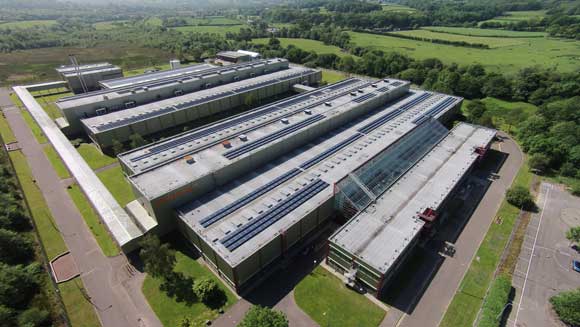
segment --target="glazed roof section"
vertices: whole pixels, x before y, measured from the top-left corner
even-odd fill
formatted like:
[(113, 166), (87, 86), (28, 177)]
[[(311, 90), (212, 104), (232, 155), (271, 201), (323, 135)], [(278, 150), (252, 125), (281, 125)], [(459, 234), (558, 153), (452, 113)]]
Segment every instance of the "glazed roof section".
[[(333, 185), (395, 142), (417, 126), (412, 120), (422, 115), (448, 97), (421, 91), (413, 91), (411, 95), (380, 108), (372, 113), (309, 144), (297, 149), (261, 168), (202, 197), (179, 209), (180, 219), (189, 226), (225, 260), (234, 267), (257, 251), (265, 244), (329, 200), (333, 197)], [(424, 94), (431, 94), (429, 98), (415, 104), (402, 111), (397, 111)], [(393, 113), (398, 113), (387, 120), (382, 119)], [(453, 107), (456, 103), (447, 105), (447, 110)], [(374, 125), (372, 129), (365, 128)]]
[(330, 241), (383, 274), (387, 272), (420, 231), (425, 222), (418, 217), (427, 209), (438, 210), (443, 202), (454, 189), (479, 156), (475, 151), (477, 147), (488, 147), (497, 132), (488, 128), (460, 123), (441, 141), (373, 203), (351, 219), (331, 237)]
[[(310, 104), (296, 104), (296, 106), (284, 107), (275, 113), (267, 112), (249, 121), (244, 121), (231, 128), (229, 133), (234, 133), (234, 135), (217, 132), (204, 137), (199, 141), (200, 151), (187, 154), (196, 162), (192, 165), (185, 160), (175, 160), (169, 163), (130, 177), (134, 185), (149, 199), (155, 199), (202, 177), (215, 172), (229, 165), (234, 161), (246, 156), (250, 156), (274, 143), (284, 142), (285, 138), (306, 130), (316, 128), (317, 123), (323, 123), (332, 117), (355, 109), (363, 104), (360, 100), (368, 99), (369, 95), (384, 96), (383, 92), (387, 93), (392, 91), (395, 87), (408, 89), (409, 83), (396, 80), (387, 80), (374, 82), (360, 80), (343, 88), (338, 85), (331, 89), (321, 90), (332, 94), (330, 102), (327, 98), (321, 101), (312, 100)], [(239, 149), (248, 150), (235, 157), (229, 157), (228, 154)], [(225, 138), (229, 143), (227, 148), (222, 142)], [(285, 115), (286, 123), (278, 115)], [(245, 136), (244, 140), (240, 139), (241, 134)], [(284, 134), (288, 129), (292, 133)], [(212, 128), (212, 124), (205, 128)], [(162, 160), (161, 156), (156, 160)]]
[(302, 77), (306, 78), (310, 75), (317, 73), (317, 71), (312, 69), (295, 67), (260, 76), (236, 82), (230, 83), (199, 91), (167, 99), (138, 106), (129, 110), (123, 110), (110, 113), (85, 119), (81, 121), (91, 133), (96, 134), (129, 125), (155, 117), (162, 116), (176, 111), (189, 109), (203, 104), (221, 100), (242, 93), (280, 83), (285, 81)]
[(127, 77), (112, 79), (99, 82), (103, 87), (109, 89), (124, 87), (157, 81), (169, 78), (183, 77), (193, 73), (198, 73), (216, 68), (216, 66), (209, 64), (197, 64), (175, 69), (163, 70)]

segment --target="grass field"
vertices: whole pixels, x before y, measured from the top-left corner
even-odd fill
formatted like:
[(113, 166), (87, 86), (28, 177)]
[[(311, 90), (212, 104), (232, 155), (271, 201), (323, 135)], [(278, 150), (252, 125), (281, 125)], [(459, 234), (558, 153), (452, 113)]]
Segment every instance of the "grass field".
[(421, 38), (432, 40), (442, 40), (456, 42), (466, 42), (472, 44), (484, 44), (492, 48), (520, 45), (525, 43), (526, 39), (516, 38), (504, 38), (492, 37), (470, 36), (435, 32), (428, 30), (418, 29), (420, 30), (414, 30), (394, 32), (396, 34)]
[[(305, 39), (279, 38), (281, 46), (285, 47), (291, 44), (303, 50), (308, 51), (314, 51), (318, 54), (329, 53), (335, 54), (339, 56), (344, 56), (349, 54), (344, 52), (338, 47), (330, 45), (326, 45), (320, 41)], [(260, 44), (266, 44), (270, 40), (267, 38), (261, 38), (252, 40), (253, 43)]]
[(326, 69), (322, 71), (322, 81), (326, 82), (330, 84), (346, 79), (348, 76), (344, 73), (338, 71), (334, 71), (326, 70)]
[(44, 146), (43, 150), (48, 159), (59, 177), (59, 178), (63, 179), (71, 177), (70, 176), (69, 172), (65, 165), (53, 147), (49, 144), (45, 146)]
[(114, 198), (118, 201), (121, 206), (124, 206), (135, 199), (133, 192), (130, 185), (123, 174), (122, 170), (120, 166), (116, 166), (101, 172), (97, 173), (97, 175), (103, 183), (112, 194)]
[(58, 287), (70, 320), (71, 320), (72, 326), (95, 327), (100, 327), (101, 325), (93, 307), (83, 295), (84, 289), (82, 282), (79, 277), (58, 285)]
[(199, 18), (190, 18), (188, 21), (189, 24), (194, 25), (240, 25), (244, 23), (240, 20), (228, 18), (221, 16), (211, 16), (213, 17)]
[(365, 33), (349, 32), (353, 43), (359, 46), (375, 48), (385, 51), (395, 51), (404, 53), (417, 59), (438, 58), (445, 63), (449, 64), (454, 62), (461, 65), (480, 63), (492, 70), (505, 73), (514, 73), (522, 68), (537, 65), (549, 68), (554, 68), (560, 71), (569, 72), (578, 69), (580, 62), (580, 42), (573, 40), (564, 40), (548, 38), (538, 38), (516, 39), (520, 41), (524, 40), (523, 44), (502, 47), (491, 49), (480, 49), (439, 44)]
[(120, 65), (125, 69), (133, 69), (153, 65), (160, 62), (168, 62), (173, 56), (168, 52), (158, 49), (136, 47), (126, 43), (109, 42), (90, 48), (57, 47), (15, 51), (8, 53), (0, 53), (0, 84), (24, 84), (39, 81), (51, 81), (60, 79), (54, 69), (57, 65), (68, 64), (68, 54), (74, 53), (82, 63), (98, 62), (105, 61)]
[[(160, 290), (161, 281), (152, 277), (147, 275), (143, 285), (142, 290), (150, 305), (165, 327), (179, 326), (179, 322), (184, 318), (188, 318), (193, 322), (192, 326), (204, 326), (206, 320), (213, 320), (218, 316), (218, 312), (207, 307), (203, 303), (196, 302), (192, 304), (188, 304), (184, 302), (179, 302), (174, 298), (170, 297), (164, 292)], [(209, 269), (199, 263), (192, 258), (187, 251), (178, 247), (176, 255), (177, 261), (176, 266), (176, 270), (186, 275), (195, 279), (203, 277), (211, 278), (219, 284), (226, 294), (227, 298), (226, 308), (230, 306), (236, 302), (236, 298)]]
[(102, 223), (98, 216), (94, 211), (88, 200), (86, 198), (79, 186), (75, 184), (68, 189), (68, 193), (82, 215), (87, 225), (93, 234), (97, 242), (105, 255), (110, 257), (118, 255), (120, 251), (116, 244), (112, 239), (105, 227)]
[(545, 37), (547, 33), (543, 32), (512, 31), (508, 30), (490, 29), (470, 28), (458, 27), (427, 26), (420, 29), (436, 32), (468, 36), (489, 37), (521, 38), (536, 37)]
[(228, 32), (232, 32), (235, 33), (239, 32), (240, 28), (244, 27), (246, 25), (234, 25), (232, 26), (184, 26), (172, 28), (173, 29), (185, 33), (189, 32), (202, 33), (210, 33), (215, 34), (224, 35)]
[(15, 142), (16, 138), (13, 133), (6, 119), (3, 115), (0, 114), (0, 134), (4, 143), (8, 143)]
[(515, 131), (515, 126), (511, 125), (512, 124), (521, 122), (534, 113), (539, 109), (535, 105), (523, 102), (509, 102), (494, 98), (488, 97), (482, 100), (485, 104), (488, 112), (492, 115), (493, 122), (496, 127), (507, 132), (512, 133)]
[[(471, 326), (481, 306), (488, 287), (493, 279), (493, 275), (501, 257), (504, 248), (509, 238), (519, 212), (518, 208), (508, 203), (504, 200), (496, 216), (501, 218), (501, 223), (496, 223), (497, 219), (491, 225), (483, 241), (476, 254), (476, 259), (472, 262), (444, 316), (442, 321), (439, 327), (456, 327)], [(517, 185), (523, 186), (529, 188), (531, 184), (533, 175), (529, 171), (527, 164), (524, 164), (520, 170), (512, 186)]]
[(0, 29), (24, 29), (33, 27), (52, 26), (57, 24), (57, 20), (25, 20), (27, 21), (22, 21), (6, 22), (0, 23)]
[(539, 19), (543, 18), (546, 14), (546, 10), (537, 10), (535, 11), (516, 11), (506, 12), (505, 14), (486, 21), (484, 22), (498, 22), (511, 23), (533, 19)]
[(319, 266), (299, 283), (294, 290), (294, 294), (295, 300), (299, 307), (321, 326), (351, 327), (360, 326), (379, 326), (385, 315), (385, 311), (380, 308), (361, 295), (345, 287), (344, 283), (323, 268)]
[(416, 9), (402, 5), (394, 4), (386, 4), (382, 5), (382, 11), (395, 12), (404, 12), (411, 13), (416, 11)]
[(97, 169), (117, 162), (116, 158), (108, 156), (102, 153), (96, 146), (91, 143), (82, 143), (77, 149), (78, 152), (92, 169)]
[(70, 91), (65, 93), (61, 93), (52, 95), (40, 96), (35, 96), (37, 101), (42, 107), (45, 111), (53, 120), (62, 116), (61, 112), (58, 109), (55, 103), (60, 98), (73, 95)]

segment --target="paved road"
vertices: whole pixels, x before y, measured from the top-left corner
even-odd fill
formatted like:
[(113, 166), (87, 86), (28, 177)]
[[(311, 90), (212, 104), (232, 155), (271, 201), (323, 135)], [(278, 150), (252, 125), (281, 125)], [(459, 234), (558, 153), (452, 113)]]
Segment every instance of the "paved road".
[[(451, 258), (436, 259), (434, 253), (424, 253), (426, 260), (432, 262), (432, 266), (414, 279), (410, 284), (419, 289), (407, 289), (402, 296), (407, 298), (398, 300), (402, 303), (392, 309), (381, 326), (398, 326), (413, 327), (436, 326), (441, 320), (488, 229), (501, 203), (505, 193), (523, 162), (523, 155), (515, 142), (509, 138), (494, 146), (497, 150), (509, 154), (499, 171), (497, 179), (493, 180), (486, 193), (459, 235), (438, 235), (442, 239), (455, 239), (456, 254)], [(456, 233), (457, 228), (449, 233)]]
[(0, 104), (26, 158), (39, 188), (42, 192), (61, 234), (79, 269), (84, 286), (90, 296), (102, 325), (108, 327), (143, 326), (161, 326), (160, 322), (149, 306), (139, 288), (144, 277), (137, 272), (132, 276), (126, 272), (128, 262), (124, 256), (106, 258), (85, 223), (81, 215), (61, 183), (59, 178), (42, 150), (42, 145), (38, 144), (23, 119), (20, 111), (12, 105), (8, 96), (10, 91), (1, 87), (0, 92)]
[(562, 291), (574, 289), (580, 286), (580, 273), (571, 270), (571, 259), (580, 260), (580, 254), (570, 247), (570, 243), (565, 237), (565, 233), (571, 226), (580, 226), (580, 198), (572, 196), (560, 186), (542, 182), (538, 202), (541, 211), (533, 215), (528, 226), (512, 282), (516, 292), (512, 309), (506, 326), (531, 327), (540, 326), (544, 327), (563, 326), (552, 313), (549, 302), (550, 297)]

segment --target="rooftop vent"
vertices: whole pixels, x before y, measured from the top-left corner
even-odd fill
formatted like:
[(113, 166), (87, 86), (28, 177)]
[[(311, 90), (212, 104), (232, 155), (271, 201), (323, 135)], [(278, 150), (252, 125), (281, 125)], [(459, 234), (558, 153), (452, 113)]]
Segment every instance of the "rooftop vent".
[(239, 137), (240, 140), (243, 141), (247, 141), (248, 138), (247, 137), (245, 134), (241, 134)]
[(358, 93), (364, 93), (364, 90), (362, 89), (358, 89)]
[(373, 84), (371, 85), (373, 88), (377, 88), (377, 84)]
[(283, 124), (289, 124), (289, 120), (286, 118), (282, 118), (281, 121)]
[(324, 103), (326, 107), (327, 105), (328, 107), (332, 106), (332, 103), (330, 102), (326, 102)]
[(222, 145), (226, 148), (230, 148), (232, 146), (230, 141), (228, 140), (226, 140), (222, 142)]
[(195, 161), (191, 155), (187, 155), (189, 156), (185, 156), (184, 158), (186, 162), (186, 163), (191, 165), (191, 164), (195, 163)]
[(304, 110), (304, 113), (308, 115), (311, 115), (312, 113), (313, 112), (309, 109), (305, 109), (307, 110)]
[(351, 96), (355, 96), (358, 94), (355, 92), (351, 92), (350, 94)]

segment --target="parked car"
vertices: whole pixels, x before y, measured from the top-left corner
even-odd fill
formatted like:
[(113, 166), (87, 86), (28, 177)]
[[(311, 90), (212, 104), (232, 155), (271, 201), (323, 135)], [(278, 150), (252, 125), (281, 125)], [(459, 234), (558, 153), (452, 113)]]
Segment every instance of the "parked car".
[(572, 269), (576, 271), (576, 272), (580, 272), (580, 261), (576, 260), (573, 260), (572, 263)]

